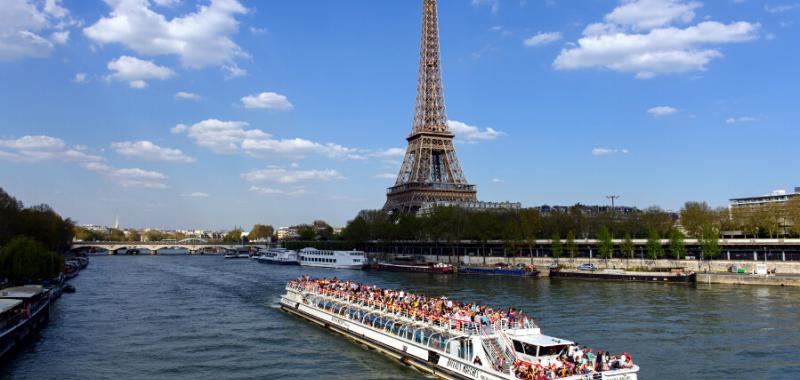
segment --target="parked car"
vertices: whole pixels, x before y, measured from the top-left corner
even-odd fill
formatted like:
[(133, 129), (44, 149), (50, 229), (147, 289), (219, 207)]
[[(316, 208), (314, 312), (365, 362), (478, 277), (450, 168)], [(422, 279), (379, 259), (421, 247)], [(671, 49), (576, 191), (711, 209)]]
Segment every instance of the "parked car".
[(598, 269), (592, 264), (588, 263), (584, 263), (577, 266), (578, 271), (579, 270), (586, 271), (594, 271)]

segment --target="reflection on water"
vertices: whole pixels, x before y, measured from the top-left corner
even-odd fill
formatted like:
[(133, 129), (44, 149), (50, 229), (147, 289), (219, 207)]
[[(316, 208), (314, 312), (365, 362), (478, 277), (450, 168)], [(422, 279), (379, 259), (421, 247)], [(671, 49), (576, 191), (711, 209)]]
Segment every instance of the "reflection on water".
[(42, 332), (42, 337), (0, 369), (0, 379), (285, 379), (308, 378), (406, 379), (424, 377), (415, 371), (320, 328), (281, 312), (276, 306), (286, 281), (301, 274), (342, 277), (389, 287), (500, 306), (518, 306), (536, 318), (545, 333), (614, 352), (629, 351), (642, 368), (641, 379), (800, 379), (800, 322), (798, 318), (800, 289), (709, 285), (698, 286), (467, 276), (448, 276), (336, 270), (262, 265), (251, 260), (226, 260), (221, 257), (116, 256), (92, 258), (91, 265), (74, 280), (78, 293), (64, 295), (54, 308), (52, 323)]

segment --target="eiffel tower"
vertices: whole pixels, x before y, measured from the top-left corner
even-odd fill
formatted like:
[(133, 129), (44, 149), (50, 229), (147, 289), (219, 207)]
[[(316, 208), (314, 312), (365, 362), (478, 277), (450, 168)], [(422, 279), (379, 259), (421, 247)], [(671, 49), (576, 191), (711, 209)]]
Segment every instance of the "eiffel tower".
[(454, 134), (449, 131), (446, 118), (440, 63), (437, 6), (436, 0), (422, 0), (423, 8), (419, 74), (412, 131), (407, 138), (408, 146), (399, 174), (394, 186), (387, 189), (387, 200), (383, 210), (395, 212), (415, 212), (426, 203), (443, 202), (454, 203), (478, 201), (476, 186), (468, 183), (463, 173), (456, 155), (453, 143)]

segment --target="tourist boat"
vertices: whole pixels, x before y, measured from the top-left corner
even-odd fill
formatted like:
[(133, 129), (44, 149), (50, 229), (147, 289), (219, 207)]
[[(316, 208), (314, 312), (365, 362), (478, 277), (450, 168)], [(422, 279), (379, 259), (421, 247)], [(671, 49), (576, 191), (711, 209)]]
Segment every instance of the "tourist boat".
[(323, 250), (319, 250), (315, 248), (307, 247), (299, 251), (299, 262), (301, 266), (319, 267), (341, 269), (363, 269), (366, 264), (366, 258), (364, 252), (355, 250), (349, 251)]
[(592, 271), (567, 269), (551, 269), (549, 276), (555, 278), (573, 278), (605, 280), (652, 282), (689, 283), (696, 283), (696, 272), (690, 272), (686, 273), (680, 270), (675, 270), (668, 272), (643, 272), (627, 271), (619, 269), (608, 269)]
[(458, 273), (469, 274), (493, 275), (514, 276), (536, 277), (540, 272), (536, 267), (529, 266), (513, 267), (506, 265), (497, 264), (493, 267), (467, 266), (458, 266)]
[(40, 329), (46, 324), (49, 318), (50, 295), (42, 285), (27, 285), (23, 286), (8, 288), (0, 290), (0, 360), (2, 358), (24, 340)]
[[(440, 318), (434, 322), (421, 318), (415, 318), (406, 313), (393, 312), (384, 304), (368, 296), (357, 296), (352, 293), (340, 292), (315, 285), (314, 280), (307, 278), (289, 282), (280, 302), (282, 310), (325, 327), (431, 375), (446, 379), (519, 380), (517, 369), (535, 366), (549, 366), (558, 360), (560, 354), (572, 355), (581, 352), (581, 347), (570, 341), (545, 335), (531, 319), (525, 318), (514, 320), (503, 318), (488, 324)], [(624, 367), (605, 371), (564, 377), (559, 379), (578, 380), (598, 379), (611, 380), (636, 380), (640, 368), (629, 361)], [(373, 291), (384, 292), (387, 290), (372, 287)]]
[(289, 249), (278, 247), (265, 250), (261, 255), (256, 258), (261, 263), (285, 265), (300, 265), (297, 252)]
[(436, 274), (451, 274), (455, 271), (452, 265), (442, 263), (418, 264), (403, 264), (395, 263), (377, 262), (370, 266), (374, 269), (386, 271), (401, 272), (423, 273)]

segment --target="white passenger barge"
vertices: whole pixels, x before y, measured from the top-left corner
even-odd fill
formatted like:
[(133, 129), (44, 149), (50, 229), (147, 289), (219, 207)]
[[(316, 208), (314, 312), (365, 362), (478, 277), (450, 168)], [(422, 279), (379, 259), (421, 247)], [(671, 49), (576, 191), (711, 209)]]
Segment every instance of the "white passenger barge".
[(255, 258), (260, 262), (269, 264), (288, 265), (299, 265), (299, 260), (297, 252), (295, 251), (280, 247), (268, 249), (262, 253), (262, 255)]
[(320, 250), (315, 248), (307, 247), (299, 251), (299, 263), (303, 266), (318, 267), (340, 269), (362, 269), (366, 266), (367, 262), (364, 252), (355, 250), (349, 251), (325, 250)]
[[(418, 297), (399, 291), (400, 298), (382, 298), (394, 291), (337, 280), (316, 280), (305, 277), (288, 283), (280, 302), (282, 310), (323, 326), (433, 375), (446, 379), (503, 379), (507, 380), (534, 379), (538, 375), (551, 370), (550, 378), (574, 380), (636, 380), (639, 369), (630, 358), (623, 355), (621, 360), (606, 356), (603, 362), (573, 342), (544, 335), (532, 320), (520, 315), (521, 318), (497, 318), (498, 314), (493, 314), (493, 320), (476, 318), (477, 323), (469, 319), (437, 316), (434, 312), (423, 315), (409, 307), (408, 296)], [(452, 302), (443, 297), (435, 300), (448, 305)], [(587, 369), (587, 357), (593, 361)], [(580, 368), (569, 363), (583, 363)], [(570, 372), (560, 369), (569, 366)]]

